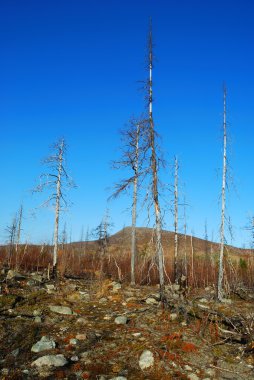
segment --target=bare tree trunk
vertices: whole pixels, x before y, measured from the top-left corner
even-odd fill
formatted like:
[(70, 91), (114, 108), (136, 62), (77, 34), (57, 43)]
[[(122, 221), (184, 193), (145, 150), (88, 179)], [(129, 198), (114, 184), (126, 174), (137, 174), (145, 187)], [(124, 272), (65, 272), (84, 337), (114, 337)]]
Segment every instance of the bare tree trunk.
[(137, 123), (136, 138), (135, 160), (134, 163), (133, 168), (134, 172), (133, 191), (133, 196), (132, 217), (132, 222), (131, 243), (131, 285), (135, 285), (135, 270), (136, 250), (136, 221), (137, 215), (136, 211), (137, 207), (137, 200), (138, 178), (138, 174), (139, 152), (139, 143), (140, 125), (138, 124)]
[(152, 79), (153, 57), (152, 32), (152, 27), (150, 24), (149, 43), (149, 129), (150, 139), (151, 157), (152, 179), (152, 184), (153, 200), (155, 212), (156, 224), (156, 251), (158, 262), (159, 269), (160, 291), (161, 299), (164, 299), (165, 295), (164, 270), (164, 262), (162, 246), (161, 237), (161, 232), (162, 228), (161, 223), (161, 213), (158, 194), (158, 165), (156, 153), (155, 142), (154, 124), (152, 110), (153, 95), (152, 90)]
[(227, 93), (226, 91), (226, 87), (224, 87), (224, 101), (223, 124), (223, 164), (222, 187), (222, 193), (221, 197), (222, 199), (221, 216), (220, 239), (220, 245), (219, 268), (218, 277), (217, 296), (219, 301), (222, 301), (223, 297), (223, 275), (224, 267), (223, 263), (224, 255), (225, 230), (225, 213), (226, 191), (226, 187), (227, 165), (227, 140), (226, 117), (226, 97)]
[(17, 232), (16, 249), (16, 260), (15, 269), (18, 270), (19, 268), (19, 248), (21, 233), (22, 218), (23, 214), (23, 206), (21, 205), (19, 210), (18, 217), (18, 225)]
[(57, 278), (57, 272), (58, 246), (58, 242), (59, 222), (60, 203), (61, 195), (61, 181), (63, 158), (64, 140), (62, 140), (60, 144), (59, 156), (58, 173), (57, 177), (56, 196), (55, 215), (54, 236), (54, 241), (53, 262), (53, 278)]
[(175, 157), (175, 166), (174, 185), (174, 283), (178, 283), (179, 278), (178, 267), (178, 169), (179, 167), (177, 157)]
[(194, 254), (193, 239), (193, 233), (191, 233), (191, 274), (192, 282), (192, 286), (194, 286)]
[(188, 284), (188, 269), (187, 252), (187, 228), (186, 211), (186, 202), (184, 197), (184, 267), (186, 279), (186, 280)]

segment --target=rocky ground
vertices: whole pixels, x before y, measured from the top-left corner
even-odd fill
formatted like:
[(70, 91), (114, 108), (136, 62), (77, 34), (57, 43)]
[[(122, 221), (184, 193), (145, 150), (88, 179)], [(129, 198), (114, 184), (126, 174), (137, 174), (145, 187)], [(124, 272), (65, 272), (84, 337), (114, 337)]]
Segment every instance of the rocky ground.
[(238, 296), (218, 305), (214, 300), (214, 291), (210, 288), (199, 290), (181, 290), (178, 285), (167, 286), (167, 304), (161, 304), (157, 286), (133, 287), (108, 280), (99, 281), (61, 280), (56, 284), (45, 279), (42, 274), (35, 273), (23, 276), (10, 270), (6, 277), (2, 273), (0, 303), (0, 379), (67, 379), (130, 380), (187, 379), (192, 380), (207, 379), (254, 379), (254, 341), (252, 327), (254, 330), (254, 302), (250, 296), (248, 301), (244, 301)]

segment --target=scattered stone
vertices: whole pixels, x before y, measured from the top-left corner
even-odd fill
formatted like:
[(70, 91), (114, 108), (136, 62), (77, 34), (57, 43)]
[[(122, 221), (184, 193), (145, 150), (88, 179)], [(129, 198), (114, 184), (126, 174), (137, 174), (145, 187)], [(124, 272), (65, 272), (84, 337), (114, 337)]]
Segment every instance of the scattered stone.
[(104, 298), (99, 299), (99, 303), (102, 304), (108, 303), (106, 302), (108, 301), (107, 298), (103, 297)]
[(81, 294), (78, 292), (73, 292), (69, 294), (67, 294), (67, 300), (71, 302), (76, 302), (81, 300), (82, 298)]
[(154, 363), (154, 357), (152, 352), (148, 350), (144, 350), (141, 355), (139, 361), (139, 365), (141, 369), (142, 370), (152, 367)]
[(72, 345), (77, 345), (78, 341), (77, 339), (73, 338), (71, 339), (70, 339), (69, 343)]
[(32, 346), (31, 351), (36, 353), (47, 350), (54, 349), (56, 346), (55, 342), (48, 337), (47, 336), (43, 336), (40, 341), (39, 341)]
[(76, 339), (82, 341), (87, 339), (87, 338), (86, 334), (77, 334), (76, 337)]
[(48, 292), (54, 291), (56, 289), (54, 285), (52, 284), (46, 284), (46, 288)]
[(197, 304), (197, 306), (201, 309), (206, 310), (204, 309), (208, 310), (209, 308), (209, 306), (201, 304)]
[(37, 323), (41, 323), (42, 322), (42, 318), (39, 316), (37, 316), (34, 318), (34, 322)]
[(119, 376), (115, 377), (110, 379), (111, 380), (127, 380), (127, 378), (123, 376)]
[(88, 324), (89, 323), (87, 319), (81, 317), (79, 318), (78, 318), (76, 322), (79, 323), (84, 324)]
[(177, 292), (180, 290), (180, 285), (178, 284), (173, 284), (172, 287), (173, 290)]
[(141, 333), (139, 332), (135, 333), (133, 333), (132, 336), (136, 337), (140, 337), (141, 335)]
[(61, 367), (67, 364), (68, 363), (66, 359), (63, 354), (59, 354), (57, 355), (49, 355), (43, 356), (32, 362), (31, 366), (41, 367), (45, 366), (50, 367)]
[(122, 324), (122, 325), (126, 324), (128, 320), (126, 316), (119, 316), (115, 318), (114, 322), (117, 324)]
[(221, 302), (225, 304), (229, 304), (228, 305), (232, 304), (232, 300), (230, 299), (223, 298)]
[(205, 372), (205, 374), (211, 377), (215, 377), (216, 375), (216, 371), (214, 369), (210, 368), (208, 368)]
[(36, 273), (32, 273), (32, 280), (36, 283), (37, 283), (41, 284), (44, 280), (43, 276)]
[(199, 380), (199, 377), (194, 373), (190, 374), (186, 377), (190, 380)]
[(41, 311), (39, 310), (33, 310), (33, 316), (37, 317), (35, 316), (41, 316)]
[(25, 276), (13, 270), (9, 270), (6, 277), (6, 280), (10, 280), (14, 279), (17, 280), (21, 280), (26, 278)]
[(11, 355), (16, 358), (19, 354), (20, 353), (20, 349), (18, 348), (14, 350), (11, 352)]
[(199, 301), (199, 302), (204, 303), (208, 303), (208, 300), (205, 298), (201, 298)]
[(192, 371), (192, 369), (189, 365), (185, 365), (184, 368), (186, 371)]
[(77, 362), (79, 359), (77, 355), (75, 355), (71, 357), (71, 361), (73, 362)]
[(170, 319), (171, 321), (175, 321), (178, 317), (178, 314), (176, 313), (171, 313), (170, 315)]
[(80, 294), (82, 299), (86, 301), (90, 301), (90, 296), (87, 292), (79, 291)]
[(49, 306), (49, 309), (54, 312), (60, 314), (71, 315), (73, 314), (72, 310), (68, 307), (64, 306)]
[(145, 302), (148, 304), (153, 305), (157, 305), (158, 303), (159, 302), (155, 299), (151, 297), (147, 298)]
[(113, 287), (113, 292), (116, 292), (122, 288), (121, 284), (119, 283), (114, 282), (112, 283)]

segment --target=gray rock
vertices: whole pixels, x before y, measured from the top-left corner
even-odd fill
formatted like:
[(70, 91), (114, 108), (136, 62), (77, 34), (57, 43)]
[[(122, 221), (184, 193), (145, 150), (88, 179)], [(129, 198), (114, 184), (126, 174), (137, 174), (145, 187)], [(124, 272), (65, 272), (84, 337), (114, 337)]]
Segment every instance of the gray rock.
[(33, 310), (33, 314), (36, 318), (36, 316), (41, 316), (41, 311), (39, 310)]
[(79, 359), (77, 355), (75, 355), (71, 357), (71, 361), (73, 362), (77, 362)]
[(72, 345), (77, 345), (78, 341), (77, 339), (73, 338), (71, 339), (70, 339), (69, 343)]
[(13, 280), (11, 279), (20, 280), (25, 279), (25, 276), (13, 270), (9, 270), (6, 277), (7, 280)]
[(208, 300), (205, 298), (201, 298), (199, 301), (199, 302), (204, 303), (208, 303)]
[(186, 377), (190, 380), (199, 380), (199, 377), (194, 373), (190, 374)]
[(41, 323), (42, 322), (42, 318), (39, 316), (37, 316), (34, 318), (34, 322), (37, 323)]
[(76, 322), (79, 323), (83, 324), (87, 324), (90, 322), (86, 319), (81, 317), (79, 318), (78, 318)]
[(229, 304), (228, 305), (232, 304), (232, 300), (230, 299), (223, 298), (221, 302), (225, 304)]
[(123, 324), (123, 325), (127, 323), (127, 319), (128, 320), (126, 316), (119, 316), (115, 318), (114, 322), (117, 324)]
[(32, 362), (31, 366), (41, 367), (45, 366), (50, 367), (61, 367), (67, 364), (67, 361), (63, 354), (59, 354), (57, 355), (49, 355), (43, 356)]
[(139, 365), (141, 369), (142, 370), (152, 367), (154, 364), (154, 356), (152, 352), (148, 350), (144, 350), (141, 355), (139, 361)]
[(206, 375), (213, 377), (215, 377), (216, 373), (216, 371), (214, 369), (210, 368), (208, 368), (205, 372)]
[(108, 299), (107, 301), (107, 298), (104, 297), (100, 299), (99, 302), (100, 304), (104, 304), (107, 303)]
[(56, 346), (55, 342), (48, 337), (47, 336), (43, 336), (40, 341), (39, 341), (32, 346), (31, 351), (36, 353), (41, 352), (45, 350), (47, 350), (54, 349)]
[(155, 299), (151, 297), (147, 298), (145, 302), (148, 304), (153, 305), (157, 305), (158, 303), (159, 302)]
[(36, 273), (32, 274), (32, 277), (33, 281), (37, 282), (38, 283), (42, 283), (44, 280), (43, 276)]
[(116, 292), (122, 288), (121, 284), (119, 283), (114, 282), (112, 283), (113, 287), (113, 292)]
[(172, 287), (173, 290), (177, 292), (180, 290), (180, 285), (178, 284), (173, 284)]
[(80, 294), (82, 299), (85, 301), (90, 301), (90, 296), (87, 292), (79, 291)]
[(127, 378), (123, 376), (119, 376), (115, 377), (110, 379), (111, 380), (127, 380)]
[(64, 306), (49, 306), (49, 309), (54, 312), (60, 314), (71, 315), (73, 314), (72, 310), (68, 307)]
[(52, 291), (56, 289), (54, 285), (52, 284), (47, 284), (45, 285), (47, 290), (50, 291)]
[(11, 352), (11, 355), (15, 357), (15, 358), (19, 355), (20, 351), (20, 349), (18, 348), (14, 350)]
[(175, 321), (178, 317), (178, 314), (176, 313), (171, 313), (170, 315), (170, 319), (171, 321)]

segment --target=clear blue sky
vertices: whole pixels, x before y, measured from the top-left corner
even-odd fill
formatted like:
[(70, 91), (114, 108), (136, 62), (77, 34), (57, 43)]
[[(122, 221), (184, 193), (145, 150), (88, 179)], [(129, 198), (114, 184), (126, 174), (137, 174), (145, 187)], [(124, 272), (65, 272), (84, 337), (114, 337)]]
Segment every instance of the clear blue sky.
[[(222, 83), (226, 82), (228, 89), (228, 115), (231, 139), (231, 162), (236, 190), (231, 189), (228, 201), (228, 212), (233, 222), (236, 245), (249, 244), (249, 234), (243, 229), (254, 210), (254, 178), (252, 166), (254, 113), (253, 101), (254, 75), (254, 26), (253, 22), (254, 4), (250, 1), (223, 1), (115, 0), (101, 1), (9, 0), (0, 4), (0, 122), (1, 134), (0, 145), (1, 191), (0, 204), (0, 241), (6, 241), (6, 228), (22, 201), (24, 206), (23, 240), (38, 242), (51, 239), (53, 228), (53, 211), (45, 209), (36, 211), (36, 217), (32, 216), (32, 210), (42, 202), (43, 197), (31, 196), (30, 192), (43, 169), (39, 161), (49, 153), (48, 146), (63, 134), (69, 144), (68, 159), (69, 169), (78, 186), (69, 196), (75, 205), (61, 218), (72, 231), (72, 240), (79, 240), (81, 227), (96, 227), (108, 206), (115, 226), (112, 232), (130, 224), (130, 212), (123, 212), (131, 204), (127, 197), (107, 204), (108, 189), (121, 175), (110, 170), (110, 161), (118, 156), (119, 138), (118, 132), (132, 115), (143, 111), (144, 104), (137, 81), (145, 79), (144, 61), (149, 17), (153, 19), (156, 62), (154, 72), (154, 115), (156, 128), (161, 135), (165, 156), (169, 161), (177, 154), (181, 162), (180, 178), (189, 206), (187, 210), (189, 231), (193, 230), (196, 236), (203, 236), (205, 219), (207, 219), (209, 237), (214, 230), (214, 238), (218, 239), (220, 219), (219, 197), (221, 182), (222, 146)], [(172, 215), (165, 214), (166, 227), (172, 229)], [(173, 181), (168, 172), (162, 176), (166, 182)], [(138, 225), (146, 224), (144, 215), (140, 215)]]

